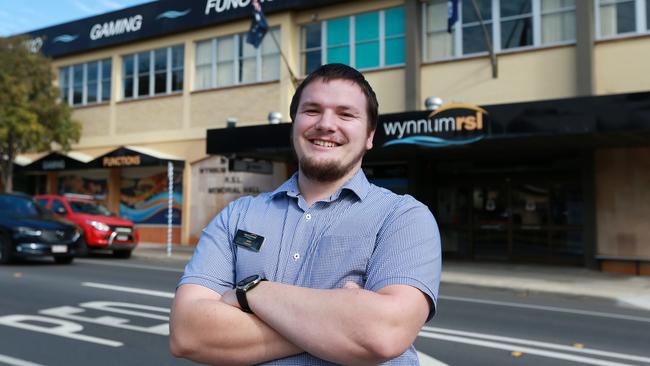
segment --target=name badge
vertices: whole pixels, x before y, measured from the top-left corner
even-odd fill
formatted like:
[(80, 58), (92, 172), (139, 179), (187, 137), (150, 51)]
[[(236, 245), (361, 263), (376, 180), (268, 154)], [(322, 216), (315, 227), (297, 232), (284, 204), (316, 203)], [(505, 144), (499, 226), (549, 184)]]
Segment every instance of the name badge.
[(235, 244), (246, 249), (251, 250), (258, 253), (264, 241), (264, 237), (253, 233), (241, 230), (237, 230), (234, 240)]

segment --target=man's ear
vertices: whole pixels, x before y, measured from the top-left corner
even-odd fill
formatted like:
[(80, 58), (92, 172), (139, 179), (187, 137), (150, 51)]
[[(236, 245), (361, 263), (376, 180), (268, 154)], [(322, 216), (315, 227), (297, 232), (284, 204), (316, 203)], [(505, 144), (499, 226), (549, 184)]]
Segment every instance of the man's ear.
[(369, 130), (368, 137), (366, 143), (366, 150), (368, 150), (372, 149), (374, 136), (376, 130), (371, 130), (370, 132)]

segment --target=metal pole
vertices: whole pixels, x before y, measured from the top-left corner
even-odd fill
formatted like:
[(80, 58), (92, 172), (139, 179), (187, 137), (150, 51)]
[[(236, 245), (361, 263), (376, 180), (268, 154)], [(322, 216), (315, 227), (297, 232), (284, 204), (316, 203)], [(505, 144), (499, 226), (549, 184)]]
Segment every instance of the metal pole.
[(169, 258), (172, 254), (172, 220), (173, 198), (173, 166), (172, 162), (168, 162), (167, 177), (168, 175), (168, 204), (167, 227), (167, 255)]
[(290, 66), (281, 48), (279, 43), (275, 37), (272, 30), (269, 30), (268, 32), (273, 40), (288, 71), (294, 88), (298, 86), (298, 80)]
[(498, 66), (495, 52), (486, 27), (480, 11), (478, 6), (476, 0), (472, 0), (473, 7), (476, 14), (479, 20), (482, 30), (484, 37), (485, 42), (489, 52), (492, 69), (492, 76), (495, 80), (498, 76)]

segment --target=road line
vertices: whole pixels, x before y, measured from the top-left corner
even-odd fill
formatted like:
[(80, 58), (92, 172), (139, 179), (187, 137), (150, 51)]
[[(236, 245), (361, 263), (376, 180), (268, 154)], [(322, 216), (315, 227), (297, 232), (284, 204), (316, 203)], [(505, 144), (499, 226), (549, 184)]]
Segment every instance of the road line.
[(580, 348), (559, 344), (516, 338), (480, 333), (471, 332), (433, 327), (426, 327), (426, 326), (421, 329), (426, 332), (443, 333), (454, 335), (497, 341), (506, 342), (559, 350), (571, 352), (588, 354), (598, 356), (622, 359), (630, 361), (643, 362), (650, 365), (650, 358), (641, 356), (620, 353), (616, 352), (604, 351), (587, 348)]
[(142, 269), (163, 271), (179, 273), (183, 273), (184, 271), (183, 269), (179, 269), (166, 267), (137, 264), (121, 263), (110, 262), (98, 260), (86, 259), (76, 258), (75, 262), (108, 266), (119, 267), (131, 268)]
[(419, 351), (416, 351), (419, 360), (420, 366), (448, 366), (448, 365), (430, 356), (429, 355)]
[(563, 353), (538, 349), (529, 347), (474, 339), (470, 339), (456, 336), (424, 332), (420, 332), (419, 335), (421, 337), (453, 342), (461, 343), (483, 347), (505, 350), (511, 352), (517, 351), (526, 354), (558, 359), (587, 364), (601, 366), (633, 366), (633, 365), (587, 357)]
[(23, 360), (15, 358), (0, 354), (0, 364), (4, 364), (14, 366), (43, 366), (43, 365)]
[(571, 309), (549, 306), (526, 304), (487, 300), (450, 296), (440, 296), (440, 299), (455, 301), (469, 302), (476, 303), (493, 305), (513, 307), (549, 311), (591, 316), (634, 321), (645, 322), (650, 323), (650, 318), (635, 316), (609, 313)]
[(84, 282), (80, 285), (87, 287), (97, 288), (102, 289), (125, 292), (130, 293), (134, 293), (153, 296), (168, 298), (174, 298), (174, 292), (165, 292), (145, 289), (120, 286), (99, 283), (89, 282)]

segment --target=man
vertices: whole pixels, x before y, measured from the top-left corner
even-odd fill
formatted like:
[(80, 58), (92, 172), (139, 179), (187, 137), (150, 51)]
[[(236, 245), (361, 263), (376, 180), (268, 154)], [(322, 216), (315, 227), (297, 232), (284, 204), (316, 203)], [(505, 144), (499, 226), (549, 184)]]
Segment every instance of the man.
[(174, 355), (203, 363), (237, 365), (263, 364), (270, 365), (373, 365), (384, 363), (391, 365), (418, 365), (417, 356), (412, 344), (421, 327), (435, 312), (441, 265), (439, 234), (434, 218), (426, 207), (409, 196), (400, 196), (369, 183), (361, 169), (362, 156), (371, 148), (377, 121), (378, 105), (375, 94), (361, 73), (343, 64), (324, 65), (308, 76), (297, 89), (291, 103), (292, 142), (299, 164), (298, 172), (273, 192), (235, 200), (208, 225), (179, 284), (171, 313), (170, 349)]

